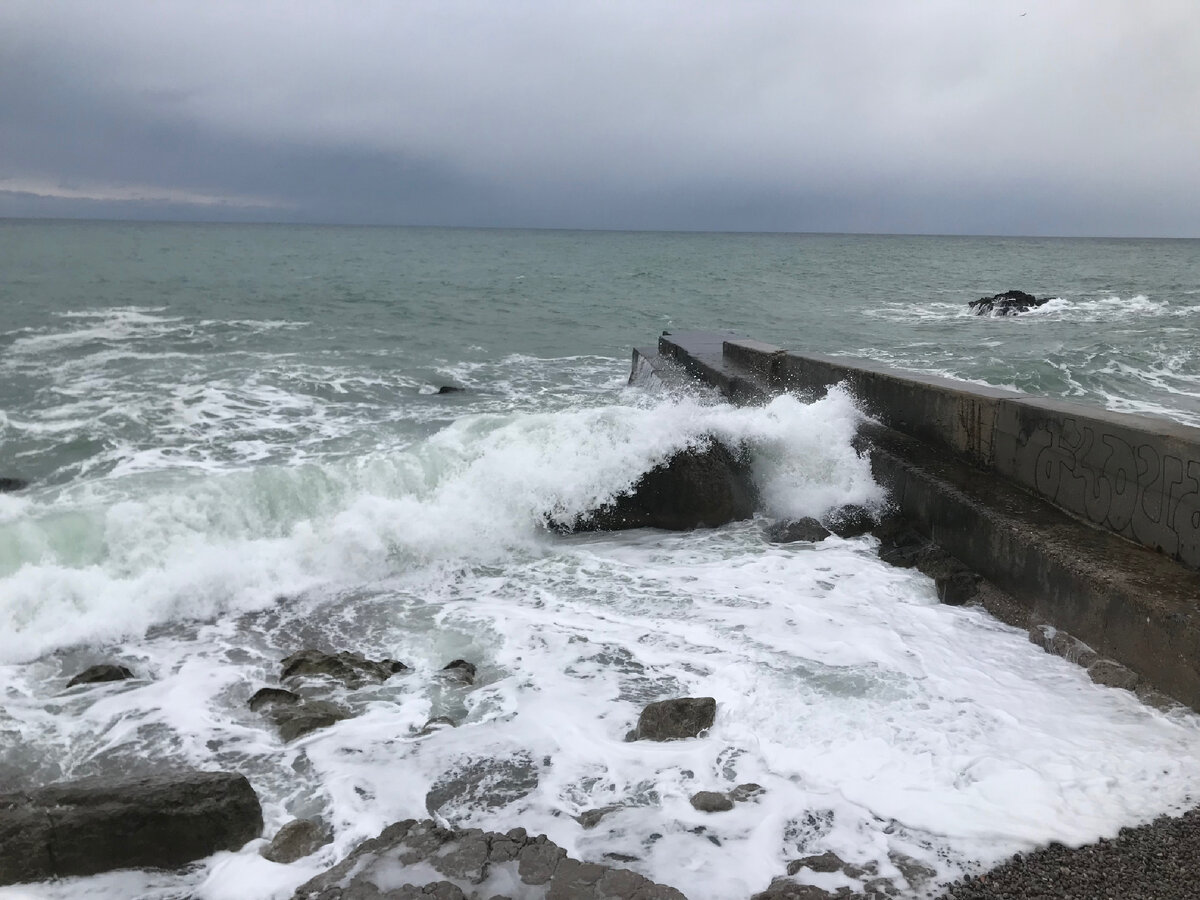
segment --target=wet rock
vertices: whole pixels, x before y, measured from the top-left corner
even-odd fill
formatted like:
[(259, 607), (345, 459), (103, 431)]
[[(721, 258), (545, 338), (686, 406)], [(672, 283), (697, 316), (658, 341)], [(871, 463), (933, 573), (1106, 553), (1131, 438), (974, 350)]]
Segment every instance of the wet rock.
[(979, 591), (980, 576), (964, 568), (939, 576), (935, 578), (935, 586), (939, 601), (948, 605), (963, 605), (975, 597)]
[(848, 890), (842, 889), (835, 893), (832, 893), (811, 885), (799, 884), (784, 878), (776, 878), (767, 889), (752, 896), (750, 900), (833, 900), (844, 897), (849, 898), (850, 894)]
[(711, 727), (715, 719), (716, 703), (714, 697), (694, 698), (685, 697), (651, 703), (643, 709), (636, 728), (630, 734), (632, 740), (666, 741), (696, 737)]
[(539, 781), (539, 772), (528, 754), (518, 753), (506, 758), (467, 759), (457, 768), (440, 776), (426, 794), (426, 808), (431, 815), (436, 815), (445, 808), (460, 810), (464, 808), (491, 810), (506, 806), (526, 796), (537, 788)]
[(329, 701), (317, 700), (309, 700), (293, 706), (271, 706), (269, 714), (284, 741), (289, 742), (317, 730), (328, 727), (351, 716), (347, 709)]
[(606, 806), (582, 811), (579, 815), (575, 817), (583, 828), (589, 830), (595, 828), (604, 817), (625, 807), (619, 805), (609, 805)]
[(729, 798), (735, 802), (746, 802), (757, 798), (766, 792), (764, 788), (755, 783), (745, 783), (738, 785), (729, 792)]
[(30, 483), (23, 479), (12, 477), (0, 477), (0, 493), (20, 491), (28, 487)]
[(1137, 673), (1114, 661), (1106, 659), (1100, 659), (1087, 667), (1087, 672), (1092, 681), (1101, 685), (1133, 691), (1137, 686), (1140, 679)]
[(703, 527), (713, 527), (752, 517), (755, 504), (755, 493), (747, 465), (719, 441), (712, 440), (707, 445), (678, 452), (663, 464), (642, 475), (629, 491), (608, 504), (574, 521), (568, 530), (583, 531), (610, 530), (651, 527), (673, 530), (688, 530)]
[(282, 661), (281, 680), (304, 677), (326, 677), (340, 681), (349, 688), (360, 687), (369, 682), (382, 683), (396, 673), (405, 671), (408, 667), (401, 662), (391, 659), (372, 661), (358, 654), (342, 651), (336, 654), (329, 654), (313, 649), (305, 649), (291, 655)]
[(248, 701), (250, 711), (257, 711), (264, 708), (278, 705), (293, 706), (300, 703), (302, 698), (298, 694), (285, 689), (266, 687), (255, 692)]
[(889, 854), (889, 860), (896, 866), (912, 888), (919, 888), (931, 881), (938, 875), (936, 870), (907, 855), (893, 852)]
[(839, 856), (831, 851), (827, 851), (823, 853), (793, 860), (788, 863), (786, 871), (789, 876), (796, 874), (805, 868), (818, 873), (829, 873), (841, 871), (845, 868), (846, 864)]
[(476, 676), (476, 667), (474, 664), (462, 659), (456, 659), (444, 666), (442, 672), (468, 685), (474, 685)]
[(439, 395), (445, 395), (461, 393), (465, 392), (466, 389), (462, 387), (451, 385), (443, 385), (438, 387), (436, 394)]
[(843, 538), (850, 538), (869, 533), (876, 527), (877, 521), (875, 516), (864, 507), (857, 505), (844, 505), (827, 513), (824, 518), (824, 523), (833, 534)]
[(77, 674), (68, 681), (67, 688), (82, 684), (90, 684), (125, 680), (133, 677), (131, 670), (124, 666), (115, 664), (99, 664), (92, 666)]
[(776, 543), (810, 542), (815, 543), (823, 540), (832, 533), (816, 519), (809, 517), (799, 519), (776, 523), (767, 528), (765, 536), (768, 541)]
[(36, 881), (50, 878), (89, 875), (121, 868), (174, 868), (210, 855), (219, 850), (236, 850), (261, 834), (263, 821), (259, 801), (245, 777), (236, 773), (187, 771), (136, 778), (88, 778), (23, 793), (0, 795), (0, 885)]
[(727, 794), (713, 791), (701, 791), (693, 795), (690, 799), (691, 806), (699, 811), (707, 813), (728, 811), (733, 809), (734, 803)]
[(626, 869), (576, 860), (544, 836), (530, 837), (521, 828), (503, 834), (470, 829), (456, 831), (442, 828), (431, 821), (408, 820), (391, 825), (376, 838), (363, 843), (338, 865), (298, 888), (293, 900), (372, 900), (438, 897), (501, 900), (482, 887), (485, 882), (493, 886), (504, 885), (509, 897), (543, 897), (547, 900), (684, 900), (682, 893)]
[(1009, 316), (1018, 314), (1042, 305), (1049, 301), (1050, 297), (1040, 299), (1035, 296), (1019, 290), (1010, 290), (988, 297), (984, 297), (968, 303), (969, 308), (973, 309), (976, 315)]
[(269, 845), (260, 851), (260, 855), (269, 861), (283, 864), (287, 864), (312, 854), (332, 841), (332, 836), (329, 831), (317, 818), (294, 819), (285, 824), (274, 837)]
[(457, 723), (452, 718), (444, 716), (430, 718), (418, 732), (418, 736), (427, 736), (435, 732), (448, 728), (457, 727)]

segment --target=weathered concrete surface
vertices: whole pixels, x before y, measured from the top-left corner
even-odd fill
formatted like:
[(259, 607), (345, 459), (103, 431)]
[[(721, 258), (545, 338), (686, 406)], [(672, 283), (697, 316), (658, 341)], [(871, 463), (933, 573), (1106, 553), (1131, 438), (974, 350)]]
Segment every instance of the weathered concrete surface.
[(760, 402), (783, 390), (816, 396), (841, 383), (879, 424), (865, 425), (860, 436), (870, 446), (874, 475), (889, 491), (902, 514), (942, 547), (1010, 595), (1020, 606), (1003, 614), (1006, 620), (1023, 625), (1053, 624), (1127, 667), (1158, 689), (1200, 710), (1200, 443), (1200, 430), (1153, 417), (1125, 415), (942, 378), (911, 375), (869, 363), (812, 354), (802, 355), (724, 334), (676, 331), (659, 339), (659, 360), (651, 365), (640, 350), (634, 355), (643, 367), (674, 368), (717, 388), (735, 402)]
[(0, 795), (0, 885), (44, 880), (56, 877), (88, 875), (120, 868), (165, 868), (179, 866), (221, 850), (235, 850), (261, 834), (263, 822), (258, 798), (244, 776), (232, 773), (191, 771), (129, 779), (88, 778), (23, 793)]

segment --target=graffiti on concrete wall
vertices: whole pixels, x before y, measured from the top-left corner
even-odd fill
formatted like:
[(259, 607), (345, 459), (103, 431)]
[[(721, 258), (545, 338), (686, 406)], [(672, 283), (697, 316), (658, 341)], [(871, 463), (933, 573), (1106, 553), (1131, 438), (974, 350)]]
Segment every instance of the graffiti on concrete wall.
[(1031, 434), (1021, 450), (1017, 470), (1027, 475), (1032, 461), (1033, 485), (1037, 491), (1061, 506), (1093, 522), (1195, 565), (1200, 565), (1200, 458), (1185, 459), (1153, 442), (1130, 442), (1119, 432), (1065, 417), (1055, 429), (1043, 421)]

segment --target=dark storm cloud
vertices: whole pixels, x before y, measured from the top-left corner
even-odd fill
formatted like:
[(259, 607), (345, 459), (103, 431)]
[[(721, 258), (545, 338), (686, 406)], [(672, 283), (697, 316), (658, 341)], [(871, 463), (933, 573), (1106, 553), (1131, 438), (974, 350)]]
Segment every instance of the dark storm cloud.
[(0, 16), (0, 213), (542, 226), (1033, 233), (1200, 234), (1200, 21), (1190, 0), (1130, 4), (1116, 0), (1066, 0), (1053, 4), (926, 2), (551, 3), (409, 3), (173, 2), (45, 3), (7, 0)]

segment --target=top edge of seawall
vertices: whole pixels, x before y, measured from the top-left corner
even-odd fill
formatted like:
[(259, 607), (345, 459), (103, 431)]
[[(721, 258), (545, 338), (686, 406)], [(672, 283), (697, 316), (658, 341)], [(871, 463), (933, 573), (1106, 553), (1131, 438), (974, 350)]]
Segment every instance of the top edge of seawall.
[(725, 331), (670, 331), (659, 337), (658, 354), (679, 364), (691, 377), (715, 386), (734, 402), (754, 402), (786, 391), (820, 395), (832, 385), (845, 385), (864, 412), (888, 427), (951, 452), (975, 467), (1010, 480), (1077, 517), (1200, 570), (1200, 429), (1154, 415), (1126, 413), (937, 376), (912, 373), (853, 358), (791, 351)]

